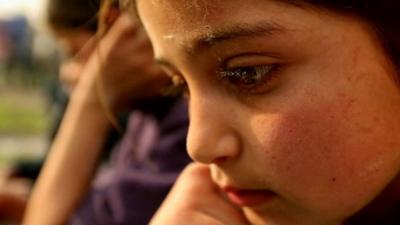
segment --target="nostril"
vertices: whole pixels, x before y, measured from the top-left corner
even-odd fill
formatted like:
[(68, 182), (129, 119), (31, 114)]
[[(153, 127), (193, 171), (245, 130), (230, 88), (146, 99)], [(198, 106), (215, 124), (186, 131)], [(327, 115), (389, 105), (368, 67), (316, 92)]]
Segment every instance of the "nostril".
[(240, 150), (240, 144), (239, 137), (234, 132), (230, 131), (221, 136), (216, 145), (216, 150), (215, 148), (216, 153), (216, 157), (214, 161), (222, 162), (235, 157), (239, 154)]
[(214, 164), (218, 164), (216, 165), (221, 164), (229, 159), (229, 157), (228, 156), (224, 156), (222, 157), (217, 158), (211, 163)]

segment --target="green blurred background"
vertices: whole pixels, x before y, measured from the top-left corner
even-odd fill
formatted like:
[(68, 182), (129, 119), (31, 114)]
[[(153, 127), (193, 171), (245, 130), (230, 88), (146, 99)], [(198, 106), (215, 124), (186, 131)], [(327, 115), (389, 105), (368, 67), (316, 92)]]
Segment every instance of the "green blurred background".
[(45, 0), (0, 0), (0, 169), (12, 164), (17, 160), (24, 158), (32, 159), (43, 154), (48, 145), (49, 128), (51, 121), (52, 105), (51, 86), (57, 80), (58, 57), (54, 41), (44, 25), (42, 7)]

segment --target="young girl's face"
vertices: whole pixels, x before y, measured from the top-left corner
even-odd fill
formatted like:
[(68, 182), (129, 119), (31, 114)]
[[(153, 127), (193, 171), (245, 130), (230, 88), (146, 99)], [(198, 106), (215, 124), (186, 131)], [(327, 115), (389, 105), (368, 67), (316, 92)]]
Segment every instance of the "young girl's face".
[(400, 97), (399, 88), (395, 82), (396, 70), (387, 57), (370, 27), (355, 18), (347, 17), (307, 6), (297, 6), (270, 0), (204, 0), (200, 1), (178, 0), (138, 0), (137, 5), (139, 13), (153, 43), (156, 57), (159, 62), (171, 76), (178, 76), (187, 82), (191, 118), (188, 139), (188, 152), (197, 161), (210, 164), (214, 181), (227, 193), (230, 200), (242, 207), (248, 219), (254, 224), (319, 224), (338, 224), (364, 207), (381, 192), (397, 175), (400, 165)]

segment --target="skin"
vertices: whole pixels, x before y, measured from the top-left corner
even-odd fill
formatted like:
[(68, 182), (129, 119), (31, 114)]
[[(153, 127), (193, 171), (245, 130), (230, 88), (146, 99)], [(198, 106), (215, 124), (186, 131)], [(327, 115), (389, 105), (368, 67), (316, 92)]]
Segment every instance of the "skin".
[(108, 41), (103, 41), (93, 55), (99, 62), (98, 93), (106, 105), (115, 112), (128, 111), (139, 101), (142, 101), (147, 98), (159, 96), (162, 89), (170, 85), (170, 81), (163, 71), (161, 70), (159, 65), (155, 64), (153, 60), (154, 57), (151, 44), (144, 29), (136, 19), (133, 19), (123, 13), (108, 31), (107, 34)]
[(71, 29), (64, 29), (60, 28), (54, 30), (54, 34), (66, 56), (66, 58), (61, 62), (59, 78), (61, 82), (69, 93), (73, 91), (79, 81), (81, 75), (84, 67), (94, 50), (95, 46), (95, 42), (93, 38), (95, 33), (87, 30)]
[[(241, 211), (240, 208), (234, 206), (224, 199), (220, 190), (210, 179), (210, 171), (207, 166), (198, 164), (191, 164), (183, 171), (166, 199), (152, 220), (149, 225), (177, 225), (184, 224), (185, 221), (191, 221), (191, 224), (196, 225), (204, 224), (211, 225), (220, 225), (224, 224), (235, 225), (250, 225)], [(193, 196), (199, 196), (197, 198)]]
[[(87, 65), (90, 60), (96, 60), (100, 62), (97, 69), (100, 70), (97, 82), (100, 88), (98, 89), (99, 93), (108, 107), (116, 111), (121, 111), (129, 109), (134, 103), (143, 98), (158, 96), (162, 88), (169, 85), (169, 81), (161, 70), (159, 66), (153, 63), (153, 54), (151, 45), (146, 34), (136, 20), (132, 20), (127, 16), (122, 16), (119, 20), (113, 9), (112, 14), (108, 25), (110, 28), (117, 19), (118, 25), (113, 27), (107, 41), (99, 42), (96, 37), (96, 32), (82, 29), (63, 29), (57, 28), (54, 32), (57, 39), (66, 55), (66, 59), (61, 63), (60, 70), (60, 80), (62, 83), (71, 94), (75, 89), (78, 84)], [(125, 57), (128, 55), (132, 55), (132, 51), (136, 53), (135, 57)]]
[[(183, 79), (187, 83), (191, 118), (188, 139), (188, 151), (193, 159), (209, 166), (213, 182), (220, 188), (231, 187), (249, 190), (268, 190), (274, 193), (272, 200), (249, 207), (243, 207), (242, 211), (250, 224), (257, 225), (305, 225), (340, 224), (367, 206), (374, 199), (379, 199), (383, 204), (382, 208), (390, 207), (385, 190), (398, 188), (397, 177), (400, 167), (400, 91), (394, 77), (399, 75), (371, 28), (359, 19), (307, 6), (296, 6), (276, 1), (261, 0), (201, 1), (175, 0), (153, 1), (138, 0), (137, 5), (138, 12), (153, 44), (156, 58), (171, 77)], [(187, 190), (178, 184), (171, 196), (160, 210), (152, 224), (181, 224), (176, 214), (195, 215), (205, 209), (222, 210), (210, 201), (208, 207), (176, 207), (180, 210), (166, 210), (168, 205), (185, 205), (184, 201), (194, 202), (204, 195), (189, 195)], [(240, 71), (244, 67), (260, 67), (260, 79), (251, 80), (227, 78), (227, 74)], [(232, 32), (232, 27), (239, 24), (253, 32)], [(197, 217), (193, 217), (193, 225), (210, 224)], [(196, 181), (197, 177), (181, 176), (185, 182)], [(209, 193), (224, 202), (223, 194)], [(221, 219), (214, 224), (232, 224)], [(251, 29), (267, 25), (269, 29)], [(178, 191), (189, 198), (179, 198)], [(390, 200), (399, 202), (399, 197)]]

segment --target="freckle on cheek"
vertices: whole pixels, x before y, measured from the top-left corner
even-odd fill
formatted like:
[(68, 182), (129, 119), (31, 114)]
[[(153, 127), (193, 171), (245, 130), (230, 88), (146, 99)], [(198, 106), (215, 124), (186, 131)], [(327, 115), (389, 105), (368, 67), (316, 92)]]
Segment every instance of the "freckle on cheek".
[(325, 160), (331, 156), (332, 146), (338, 145), (337, 140), (340, 140), (340, 135), (334, 130), (337, 116), (336, 113), (331, 110), (310, 110), (298, 110), (287, 115), (281, 119), (280, 124), (274, 131), (274, 135), (271, 139), (267, 138), (272, 149), (276, 149), (276, 152), (273, 153), (278, 155), (274, 160), (286, 160), (287, 162), (292, 161), (292, 163), (299, 164), (299, 160), (302, 162), (316, 160)]

